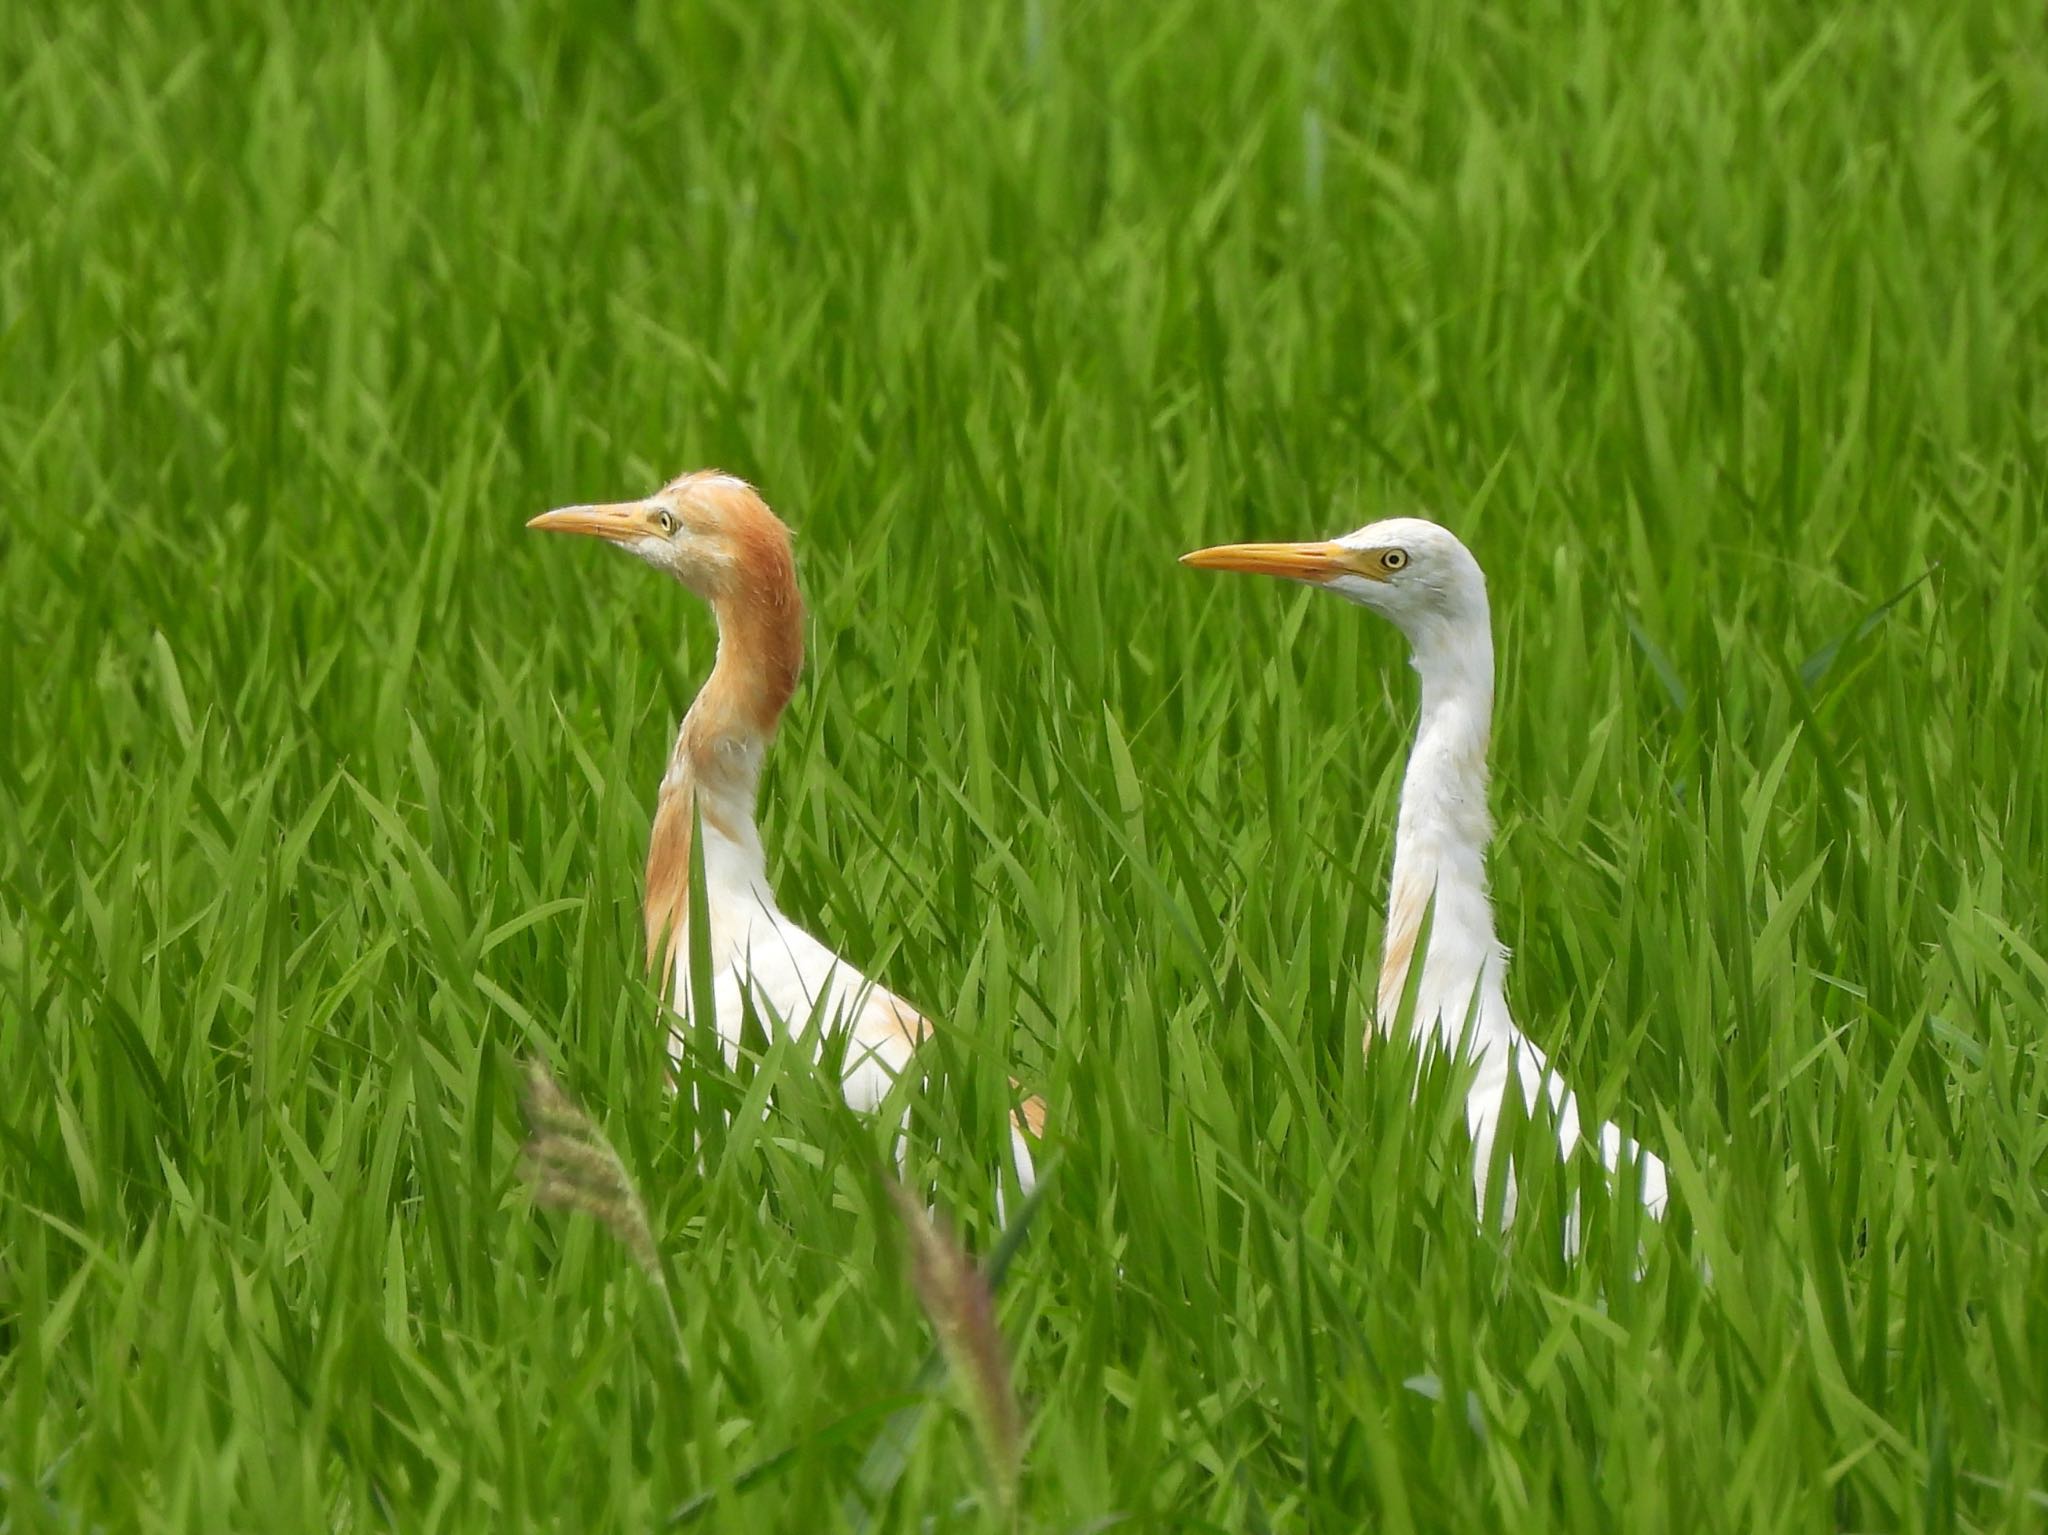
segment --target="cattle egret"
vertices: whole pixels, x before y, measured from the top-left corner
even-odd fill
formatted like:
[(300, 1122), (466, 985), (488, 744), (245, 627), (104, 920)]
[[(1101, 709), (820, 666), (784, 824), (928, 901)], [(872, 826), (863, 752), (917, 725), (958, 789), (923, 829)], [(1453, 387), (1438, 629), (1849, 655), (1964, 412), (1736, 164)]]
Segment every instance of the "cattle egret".
[[(1529, 1106), (1545, 1090), (1555, 1108), (1561, 1150), (1568, 1155), (1582, 1138), (1576, 1101), (1511, 1018), (1505, 994), (1507, 954), (1496, 936), (1484, 862), (1492, 829), (1487, 803), (1487, 765), (1494, 668), (1486, 585), (1479, 564), (1458, 537), (1426, 519), (1401, 518), (1377, 522), (1330, 542), (1226, 545), (1185, 554), (1182, 563), (1202, 569), (1266, 574), (1317, 586), (1383, 615), (1406, 635), (1421, 682), (1420, 721), (1401, 793), (1375, 1023), (1383, 1032), (1397, 1026), (1427, 914), (1427, 942), (1414, 983), (1413, 1022), (1451, 1050), (1468, 1041), (1475, 1070), (1467, 1105), (1479, 1198), (1483, 1209), (1492, 1147), (1511, 1079)], [(1626, 1155), (1637, 1159), (1641, 1199), (1652, 1214), (1662, 1216), (1668, 1194), (1664, 1165), (1608, 1124), (1595, 1137), (1600, 1158), (1611, 1172)], [(1513, 1181), (1503, 1191), (1504, 1216), (1513, 1216)]]
[[(702, 471), (682, 476), (643, 501), (565, 507), (532, 518), (530, 528), (595, 537), (612, 543), (676, 579), (712, 607), (720, 640), (711, 674), (685, 716), (659, 790), (645, 871), (645, 956), (687, 1027), (693, 1008), (686, 956), (691, 922), (705, 919), (714, 983), (715, 1027), (729, 1062), (737, 1062), (747, 1009), (771, 1028), (802, 1028), (816, 1018), (826, 1031), (847, 1034), (843, 1092), (851, 1107), (869, 1113), (880, 1105), (931, 1030), (926, 1020), (904, 1001), (873, 982), (780, 911), (755, 816), (763, 758), (798, 683), (804, 654), (803, 613), (788, 530), (748, 483), (720, 472)], [(1026, 1134), (1042, 1134), (1044, 1105), (1032, 1097), (1012, 1114), (1013, 1165), (1024, 1189), (1036, 1180)], [(689, 911), (692, 824), (701, 824), (707, 912)], [(680, 1060), (684, 1035), (671, 1028), (670, 1052)]]

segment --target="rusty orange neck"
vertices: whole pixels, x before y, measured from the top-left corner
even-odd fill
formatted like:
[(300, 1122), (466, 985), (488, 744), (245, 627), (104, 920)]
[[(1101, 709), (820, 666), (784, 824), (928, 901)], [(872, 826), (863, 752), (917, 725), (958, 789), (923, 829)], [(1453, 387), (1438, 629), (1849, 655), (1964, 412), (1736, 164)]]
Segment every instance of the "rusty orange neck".
[(764, 755), (800, 677), (803, 658), (803, 609), (786, 532), (774, 522), (770, 530), (740, 543), (741, 555), (724, 590), (714, 600), (720, 641), (714, 668), (683, 721), (657, 803), (647, 861), (644, 916), (648, 967), (660, 963), (665, 986), (672, 979), (687, 914), (693, 821), (699, 819), (733, 864), (728, 875), (766, 887), (765, 860), (755, 819), (756, 793)]

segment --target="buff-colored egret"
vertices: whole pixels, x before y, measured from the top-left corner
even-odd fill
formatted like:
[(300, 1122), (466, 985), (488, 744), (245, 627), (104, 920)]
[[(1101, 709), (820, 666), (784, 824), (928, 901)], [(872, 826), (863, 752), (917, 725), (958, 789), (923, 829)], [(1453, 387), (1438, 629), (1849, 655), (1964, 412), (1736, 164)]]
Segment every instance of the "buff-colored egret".
[[(1329, 542), (1222, 545), (1185, 554), (1182, 562), (1196, 568), (1270, 575), (1321, 587), (1388, 618), (1407, 638), (1421, 683), (1420, 721), (1400, 797), (1386, 927), (1374, 1022), (1381, 1031), (1395, 1028), (1412, 985), (1412, 1022), (1450, 1050), (1467, 1041), (1474, 1071), (1466, 1108), (1482, 1208), (1495, 1138), (1509, 1084), (1518, 1085), (1526, 1106), (1546, 1092), (1555, 1109), (1560, 1148), (1567, 1156), (1582, 1138), (1577, 1103), (1537, 1048), (1515, 1025), (1505, 995), (1507, 954), (1496, 935), (1484, 861), (1491, 834), (1487, 762), (1494, 683), (1494, 659), (1485, 579), (1476, 559), (1454, 534), (1427, 519), (1401, 518), (1376, 522)], [(1659, 1159), (1604, 1123), (1594, 1137), (1600, 1159), (1612, 1171), (1628, 1156), (1637, 1162), (1640, 1196), (1650, 1213), (1662, 1215), (1667, 1199), (1666, 1171)], [(1515, 1192), (1512, 1180), (1503, 1191), (1504, 1214), (1512, 1216)], [(1427, 939), (1417, 975), (1413, 972), (1427, 916)]]
[[(765, 753), (798, 683), (804, 656), (804, 616), (789, 531), (749, 484), (721, 472), (685, 474), (642, 501), (565, 507), (532, 518), (530, 528), (595, 537), (618, 546), (680, 582), (713, 609), (719, 637), (714, 668), (682, 721), (656, 803), (645, 876), (644, 917), (646, 957), (687, 1028), (693, 1009), (687, 962), (690, 926), (700, 915), (706, 920), (716, 1029), (729, 1061), (737, 1062), (748, 1008), (768, 1027), (802, 1029), (813, 1020), (848, 1037), (842, 1091), (853, 1108), (869, 1113), (881, 1104), (931, 1031), (926, 1018), (782, 913), (771, 885), (755, 808)], [(1012, 1113), (1014, 1169), (1026, 1190), (1035, 1182), (1028, 1137), (1042, 1134), (1044, 1104), (1031, 1097)], [(701, 825), (707, 912), (689, 911), (693, 825)], [(671, 1027), (670, 1052), (680, 1060), (685, 1034)]]

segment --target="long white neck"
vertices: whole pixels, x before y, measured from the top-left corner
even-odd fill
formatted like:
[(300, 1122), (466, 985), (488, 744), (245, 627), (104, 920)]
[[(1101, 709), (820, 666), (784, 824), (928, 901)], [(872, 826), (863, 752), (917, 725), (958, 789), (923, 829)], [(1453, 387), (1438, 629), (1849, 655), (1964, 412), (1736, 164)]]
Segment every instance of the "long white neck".
[(1382, 1029), (1396, 1024), (1427, 912), (1430, 932), (1416, 989), (1414, 1021), (1418, 1027), (1457, 1036), (1482, 985), (1500, 986), (1506, 958), (1496, 939), (1484, 860), (1492, 828), (1487, 803), (1487, 760), (1493, 692), (1493, 650), (1484, 599), (1463, 621), (1428, 619), (1409, 634), (1421, 683), (1420, 723), (1402, 787), (1377, 1014)]

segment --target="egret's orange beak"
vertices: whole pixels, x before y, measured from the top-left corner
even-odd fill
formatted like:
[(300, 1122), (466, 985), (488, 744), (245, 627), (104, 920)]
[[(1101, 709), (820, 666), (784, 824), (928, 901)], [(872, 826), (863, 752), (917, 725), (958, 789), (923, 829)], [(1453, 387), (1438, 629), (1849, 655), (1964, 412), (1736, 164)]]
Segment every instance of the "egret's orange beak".
[(1268, 575), (1302, 582), (1322, 583), (1344, 574), (1357, 574), (1352, 551), (1335, 542), (1307, 542), (1299, 543), (1251, 543), (1216, 546), (1181, 555), (1181, 563), (1194, 568)]
[(651, 532), (648, 522), (651, 506), (646, 500), (621, 503), (571, 506), (546, 512), (530, 519), (527, 528), (591, 536), (614, 542), (626, 542)]

